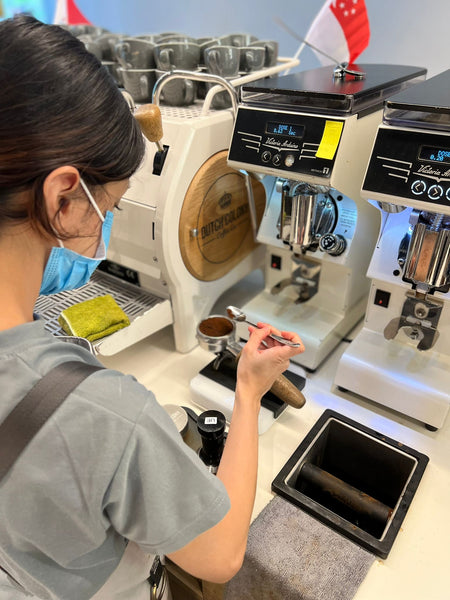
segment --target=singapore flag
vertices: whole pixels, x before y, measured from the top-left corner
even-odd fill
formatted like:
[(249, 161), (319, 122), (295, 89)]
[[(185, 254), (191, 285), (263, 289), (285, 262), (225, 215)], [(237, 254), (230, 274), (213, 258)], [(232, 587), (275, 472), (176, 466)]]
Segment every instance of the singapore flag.
[(53, 23), (61, 25), (80, 25), (91, 24), (81, 12), (76, 5), (74, 0), (57, 0), (55, 10)]
[[(370, 37), (370, 30), (367, 12), (364, 0), (327, 0), (313, 22), (304, 40), (332, 57), (339, 63), (353, 63), (363, 50), (368, 46)], [(332, 64), (331, 59), (317, 52), (315, 53), (322, 64)]]

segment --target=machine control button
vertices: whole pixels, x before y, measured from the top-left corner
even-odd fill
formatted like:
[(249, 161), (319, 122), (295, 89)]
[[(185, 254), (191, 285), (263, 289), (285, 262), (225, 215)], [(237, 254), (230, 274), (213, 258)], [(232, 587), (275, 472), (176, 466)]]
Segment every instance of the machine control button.
[(264, 150), (261, 155), (261, 160), (266, 163), (270, 162), (272, 155), (270, 151), (268, 150)]
[(388, 308), (390, 299), (390, 292), (385, 291), (380, 289), (377, 289), (375, 293), (374, 304), (381, 307)]
[(446, 198), (450, 203), (450, 188), (448, 188), (446, 192)]
[(290, 167), (291, 167), (294, 165), (295, 161), (295, 156), (291, 154), (287, 154), (284, 161), (285, 166)]
[(272, 164), (275, 166), (280, 166), (280, 165), (282, 161), (282, 157), (280, 153), (278, 153), (274, 155), (272, 159)]
[(327, 233), (320, 238), (319, 243), (319, 248), (328, 254), (333, 256), (337, 256), (341, 254), (345, 251), (346, 245), (346, 241), (343, 236), (331, 233)]
[(426, 185), (425, 181), (419, 179), (414, 181), (411, 186), (411, 190), (413, 194), (418, 195), (422, 194), (426, 189)]
[(443, 194), (443, 188), (439, 185), (436, 184), (431, 186), (428, 190), (428, 197), (433, 200), (434, 199), (439, 199)]
[(271, 262), (270, 264), (271, 268), (278, 270), (281, 270), (281, 257), (277, 255), (273, 255), (272, 253), (271, 258)]

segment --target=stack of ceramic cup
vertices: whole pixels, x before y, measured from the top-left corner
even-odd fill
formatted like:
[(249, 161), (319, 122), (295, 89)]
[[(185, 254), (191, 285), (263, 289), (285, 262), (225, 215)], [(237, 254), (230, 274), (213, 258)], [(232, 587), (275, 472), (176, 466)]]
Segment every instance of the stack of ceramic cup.
[(129, 92), (135, 102), (140, 103), (151, 102), (152, 92), (156, 79), (154, 51), (156, 38), (153, 36), (140, 36), (138, 37), (122, 37), (115, 45), (114, 50), (116, 59), (120, 66), (118, 70), (123, 87)]
[[(210, 43), (204, 52), (205, 71), (221, 76), (227, 80), (233, 80), (254, 71), (259, 71), (276, 63), (278, 55), (278, 43), (274, 41), (261, 41), (255, 36), (248, 34), (231, 34), (218, 38), (215, 43)], [(219, 109), (231, 106), (231, 100), (228, 93), (224, 91), (216, 94), (212, 101), (212, 106)]]
[[(150, 102), (155, 82), (165, 73), (175, 70), (202, 71), (218, 75), (227, 80), (233, 80), (254, 71), (258, 71), (276, 64), (278, 57), (278, 43), (273, 40), (260, 40), (254, 35), (243, 33), (234, 33), (218, 37), (194, 38), (180, 33), (170, 32), (133, 36), (112, 33), (92, 26), (72, 26), (72, 32), (85, 44), (87, 49), (97, 56), (113, 77), (132, 97), (136, 103)], [(172, 79), (161, 88), (160, 103), (175, 106), (186, 106), (204, 98), (207, 91), (213, 85), (186, 79)], [(212, 107), (218, 109), (227, 108), (232, 104), (227, 90), (216, 94), (212, 102)]]
[[(198, 71), (201, 57), (201, 48), (197, 39), (180, 34), (169, 34), (165, 35), (161, 35), (159, 41), (155, 46), (156, 78), (161, 77), (165, 72), (169, 72), (175, 70)], [(173, 106), (185, 106), (193, 104), (197, 97), (197, 83), (189, 79), (173, 79), (164, 85), (161, 91), (161, 101), (166, 104)]]
[(122, 34), (112, 33), (106, 30), (87, 25), (80, 25), (76, 26), (65, 26), (83, 42), (87, 49), (99, 59), (104, 67), (111, 75), (119, 85), (122, 85), (121, 75), (119, 71), (120, 66), (115, 55), (115, 46), (118, 40), (122, 38)]

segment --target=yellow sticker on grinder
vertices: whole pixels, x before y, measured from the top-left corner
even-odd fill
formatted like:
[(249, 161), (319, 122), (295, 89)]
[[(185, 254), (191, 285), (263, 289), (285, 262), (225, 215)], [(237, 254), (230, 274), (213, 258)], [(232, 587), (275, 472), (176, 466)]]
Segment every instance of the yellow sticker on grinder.
[(326, 120), (324, 129), (321, 141), (318, 149), (316, 155), (317, 158), (321, 158), (331, 160), (333, 159), (339, 143), (343, 126), (343, 122), (339, 121), (332, 121)]

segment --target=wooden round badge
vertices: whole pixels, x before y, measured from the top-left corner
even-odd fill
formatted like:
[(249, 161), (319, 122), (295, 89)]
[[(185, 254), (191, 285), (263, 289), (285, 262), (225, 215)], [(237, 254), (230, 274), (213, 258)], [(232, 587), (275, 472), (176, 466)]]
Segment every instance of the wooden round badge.
[[(254, 239), (244, 175), (227, 165), (227, 151), (221, 151), (212, 156), (200, 167), (189, 186), (182, 206), (179, 224), (179, 240), (182, 257), (187, 270), (196, 278), (202, 281), (212, 281), (224, 276), (250, 253), (257, 245)], [(261, 220), (265, 206), (265, 189), (262, 183), (252, 177), (252, 186), (258, 225)]]

